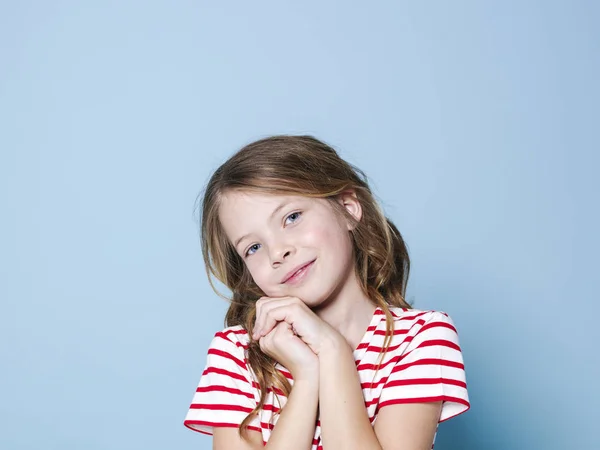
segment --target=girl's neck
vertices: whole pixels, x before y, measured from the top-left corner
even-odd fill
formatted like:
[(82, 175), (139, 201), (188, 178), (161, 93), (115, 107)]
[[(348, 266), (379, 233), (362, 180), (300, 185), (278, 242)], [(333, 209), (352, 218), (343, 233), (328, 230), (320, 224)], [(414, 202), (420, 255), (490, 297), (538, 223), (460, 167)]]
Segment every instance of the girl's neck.
[(375, 311), (376, 307), (363, 292), (360, 286), (356, 273), (352, 271), (347, 280), (335, 294), (333, 297), (326, 301), (324, 306), (315, 310), (316, 314), (341, 334), (346, 340), (352, 349), (355, 349), (363, 337)]

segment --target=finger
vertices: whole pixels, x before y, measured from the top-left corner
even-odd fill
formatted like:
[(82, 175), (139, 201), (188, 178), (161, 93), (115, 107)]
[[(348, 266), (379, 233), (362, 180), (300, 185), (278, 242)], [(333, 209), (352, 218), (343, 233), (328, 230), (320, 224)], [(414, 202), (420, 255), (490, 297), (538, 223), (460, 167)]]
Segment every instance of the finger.
[(261, 297), (256, 303), (256, 319), (252, 334), (254, 340), (258, 339), (261, 335), (265, 335), (271, 331), (272, 326), (266, 327), (265, 322), (268, 314), (270, 310), (281, 305), (290, 304), (294, 302), (294, 297)]
[(270, 312), (275, 308), (287, 305), (291, 305), (303, 302), (295, 297), (288, 297), (274, 298), (262, 297), (257, 303), (257, 307), (260, 309), (253, 330), (253, 339), (257, 339), (269, 333), (275, 324), (271, 321), (267, 322), (267, 318)]
[(270, 307), (268, 311), (263, 313), (261, 328), (257, 328), (256, 334), (259, 338), (271, 332), (272, 329), (280, 322), (285, 322), (293, 329), (294, 322), (297, 317), (299, 308), (295, 302), (282, 302)]
[(256, 308), (255, 321), (252, 333), (253, 339), (257, 339), (256, 331), (260, 328), (263, 320), (263, 316), (264, 306), (270, 299), (269, 297), (261, 297), (256, 301), (255, 308)]
[(291, 327), (288, 323), (284, 322), (279, 322), (273, 329), (271, 332), (264, 336), (259, 339), (259, 345), (262, 351), (274, 357), (272, 353), (277, 346), (278, 341), (283, 338), (287, 335), (292, 333)]
[(281, 326), (286, 327), (290, 325), (284, 322), (280, 322), (279, 324), (274, 327), (272, 331), (258, 339), (259, 344), (261, 347), (261, 349), (271, 349), (273, 346), (273, 342), (277, 339), (277, 335), (282, 331)]

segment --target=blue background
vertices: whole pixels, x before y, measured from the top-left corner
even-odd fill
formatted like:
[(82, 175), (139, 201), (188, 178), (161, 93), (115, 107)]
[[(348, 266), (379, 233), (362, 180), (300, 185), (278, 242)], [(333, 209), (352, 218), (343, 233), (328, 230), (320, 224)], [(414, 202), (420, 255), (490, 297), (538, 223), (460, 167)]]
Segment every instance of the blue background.
[(0, 362), (0, 449), (211, 449), (211, 439), (181, 425), (204, 365), (206, 349), (214, 332), (221, 328), (226, 303), (209, 290), (201, 258), (194, 201), (212, 171), (244, 143), (275, 133), (311, 133), (335, 146), (343, 156), (366, 171), (380, 200), (409, 243), (413, 266), (408, 297), (419, 308), (446, 310), (457, 324), (466, 363), (472, 410), (441, 425), (435, 450), (512, 449), (598, 449), (598, 351), (599, 157), (600, 6), (594, 1), (265, 2), (151, 1), (0, 2)]

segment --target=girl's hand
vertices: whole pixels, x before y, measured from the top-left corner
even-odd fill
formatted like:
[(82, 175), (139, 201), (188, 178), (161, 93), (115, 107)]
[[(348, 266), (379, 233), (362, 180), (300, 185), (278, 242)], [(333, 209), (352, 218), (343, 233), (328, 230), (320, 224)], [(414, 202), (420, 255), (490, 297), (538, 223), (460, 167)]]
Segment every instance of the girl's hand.
[(290, 371), (295, 383), (299, 380), (306, 380), (312, 382), (318, 382), (319, 372), (319, 360), (317, 356), (299, 337), (295, 335), (290, 324), (283, 322), (279, 322), (271, 331), (259, 339), (259, 344), (262, 351), (274, 359)]
[(257, 340), (271, 332), (280, 322), (284, 322), (290, 325), (291, 331), (296, 335), (318, 356), (324, 345), (340, 338), (340, 334), (328, 324), (317, 316), (306, 304), (296, 297), (283, 297), (277, 298), (261, 297), (256, 304), (256, 317), (255, 326), (253, 332), (253, 338)]

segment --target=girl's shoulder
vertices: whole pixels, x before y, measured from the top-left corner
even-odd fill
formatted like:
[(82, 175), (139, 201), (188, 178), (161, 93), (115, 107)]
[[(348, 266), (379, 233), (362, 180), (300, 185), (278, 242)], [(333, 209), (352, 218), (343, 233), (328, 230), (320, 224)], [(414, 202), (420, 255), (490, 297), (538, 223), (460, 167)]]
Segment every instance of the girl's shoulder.
[(446, 312), (438, 310), (429, 310), (414, 308), (393, 307), (389, 307), (391, 313), (395, 320), (410, 320), (414, 318), (419, 318), (435, 316), (433, 317), (439, 317), (443, 316), (448, 317), (448, 315)]
[(233, 349), (237, 348), (239, 352), (243, 352), (248, 346), (250, 339), (248, 332), (240, 325), (233, 326), (227, 327), (215, 333), (211, 344), (211, 348), (226, 348)]
[[(454, 328), (453, 320), (446, 312), (435, 310), (424, 310), (413, 308), (389, 307), (396, 327), (406, 328), (421, 327), (434, 323), (439, 324), (445, 324)], [(383, 316), (383, 320), (379, 323), (385, 328), (385, 315), (382, 310)]]

